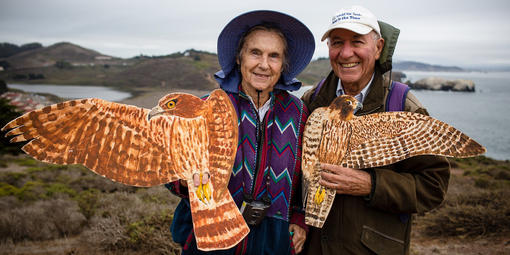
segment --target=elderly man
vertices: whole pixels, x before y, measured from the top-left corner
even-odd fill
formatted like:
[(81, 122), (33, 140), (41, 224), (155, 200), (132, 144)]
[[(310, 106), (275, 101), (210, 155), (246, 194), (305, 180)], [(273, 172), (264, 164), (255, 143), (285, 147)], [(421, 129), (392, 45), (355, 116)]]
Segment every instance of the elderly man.
[[(408, 254), (411, 228), (411, 214), (426, 212), (440, 205), (443, 200), (447, 190), (450, 173), (449, 163), (445, 158), (432, 156), (418, 156), (385, 167), (365, 169), (351, 169), (333, 165), (322, 164), (321, 184), (336, 190), (337, 196), (323, 228), (311, 228), (305, 249), (305, 254)], [(332, 71), (322, 82), (304, 94), (303, 99), (310, 111), (330, 104), (335, 97), (344, 94), (353, 96), (363, 103), (363, 108), (356, 115), (387, 111), (387, 99), (392, 83), (384, 81), (383, 74), (391, 69), (391, 57), (399, 31), (385, 23), (379, 23), (374, 15), (368, 10), (358, 5), (339, 11), (333, 18), (329, 28), (322, 37), (322, 41), (327, 40)], [(401, 110), (429, 114), (412, 93), (404, 93), (405, 103)], [(384, 27), (382, 35), (380, 24)]]

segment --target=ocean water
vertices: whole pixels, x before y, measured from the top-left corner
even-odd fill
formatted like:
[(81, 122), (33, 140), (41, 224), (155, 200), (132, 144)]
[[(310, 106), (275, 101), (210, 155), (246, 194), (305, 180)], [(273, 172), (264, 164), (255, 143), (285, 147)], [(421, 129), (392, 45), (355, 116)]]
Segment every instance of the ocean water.
[[(407, 75), (407, 79), (413, 82), (419, 79), (429, 77), (441, 77), (447, 79), (466, 79), (474, 81), (476, 92), (458, 92), (411, 90), (427, 109), (431, 116), (449, 124), (460, 130), (487, 148), (486, 156), (496, 159), (503, 160), (510, 160), (510, 72), (431, 72), (403, 71)], [(300, 97), (304, 92), (310, 88), (308, 86), (292, 93)]]
[(108, 87), (98, 86), (84, 86), (62, 85), (34, 84), (26, 85), (28, 84), (8, 84), (9, 88), (17, 89), (28, 92), (42, 93), (46, 93), (55, 95), (64, 98), (68, 99), (91, 98), (99, 98), (104, 100), (113, 101), (120, 101), (124, 99), (128, 98), (132, 95), (130, 93), (122, 91), (118, 91)]

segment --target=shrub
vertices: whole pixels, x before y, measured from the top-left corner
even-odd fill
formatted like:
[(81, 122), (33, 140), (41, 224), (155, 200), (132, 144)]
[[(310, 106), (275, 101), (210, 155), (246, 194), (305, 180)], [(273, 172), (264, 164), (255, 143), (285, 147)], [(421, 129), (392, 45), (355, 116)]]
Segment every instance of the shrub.
[(14, 159), (14, 162), (19, 165), (22, 166), (34, 167), (39, 165), (42, 163), (34, 159), (27, 156), (28, 157), (22, 157)]
[(94, 173), (87, 169), (85, 174), (81, 177), (70, 181), (69, 185), (76, 191), (80, 191), (92, 189), (96, 189), (102, 192), (111, 193), (120, 191), (123, 192), (135, 192), (137, 188), (112, 181), (104, 177), (98, 175)]
[(18, 189), (16, 194), (15, 194), (17, 198), (23, 201), (32, 201), (40, 199), (46, 198), (46, 195), (45, 184), (41, 182), (37, 181), (28, 181), (19, 189)]
[(487, 189), (491, 186), (491, 182), (489, 178), (485, 177), (480, 177), (475, 179), (475, 186), (483, 189)]
[(19, 189), (16, 187), (8, 183), (2, 182), (0, 182), (0, 197), (9, 196), (15, 196), (19, 193)]
[(100, 251), (122, 251), (131, 250), (146, 253), (169, 254), (179, 254), (179, 246), (172, 242), (171, 235), (169, 229), (173, 214), (172, 197), (169, 192), (160, 187), (156, 188), (142, 189), (135, 194), (120, 192), (104, 195), (99, 198), (99, 205), (94, 216), (91, 219), (89, 229), (85, 231), (81, 237), (82, 242), (87, 243), (89, 247), (96, 247)]
[(49, 240), (78, 234), (82, 231), (85, 222), (85, 218), (80, 212), (76, 202), (59, 198), (45, 201), (37, 201), (21, 207), (15, 208), (7, 208), (0, 213), (0, 241), (12, 240), (13, 242), (17, 242), (27, 240)]
[(0, 173), (0, 179), (6, 183), (18, 187), (22, 186), (23, 184), (26, 180), (27, 174), (23, 172), (4, 172)]
[(50, 197), (54, 197), (61, 194), (65, 194), (71, 197), (73, 197), (77, 196), (77, 192), (65, 184), (61, 183), (52, 183), (46, 187), (46, 196)]
[(91, 190), (86, 190), (81, 192), (75, 197), (75, 201), (77, 201), (79, 207), (82, 214), (88, 219), (90, 219), (95, 213), (97, 209), (99, 204), (98, 202), (100, 194), (100, 191), (96, 189), (89, 189)]
[(467, 236), (472, 237), (486, 235), (500, 235), (503, 233), (510, 234), (510, 202), (508, 198), (510, 191), (483, 191), (478, 193), (462, 194), (448, 200), (441, 207), (422, 217), (418, 217), (418, 225), (422, 228), (425, 235), (432, 236)]

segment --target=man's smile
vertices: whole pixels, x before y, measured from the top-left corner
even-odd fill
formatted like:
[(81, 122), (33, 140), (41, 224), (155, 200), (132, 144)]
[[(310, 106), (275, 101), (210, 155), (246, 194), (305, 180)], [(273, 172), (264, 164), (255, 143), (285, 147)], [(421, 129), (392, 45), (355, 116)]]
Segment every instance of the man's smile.
[(351, 68), (356, 66), (360, 64), (360, 62), (352, 62), (354, 63), (348, 63), (342, 64), (340, 65), (344, 68)]

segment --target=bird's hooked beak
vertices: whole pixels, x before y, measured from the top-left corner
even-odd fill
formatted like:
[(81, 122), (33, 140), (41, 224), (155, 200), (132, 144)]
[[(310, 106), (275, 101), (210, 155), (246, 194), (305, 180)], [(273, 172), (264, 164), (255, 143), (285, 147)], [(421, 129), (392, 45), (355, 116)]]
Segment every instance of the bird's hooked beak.
[(363, 104), (360, 102), (358, 100), (354, 109), (353, 113), (356, 113), (357, 111), (362, 109), (363, 108)]
[(163, 108), (159, 107), (161, 106), (157, 106), (153, 108), (152, 108), (148, 115), (147, 120), (150, 121), (150, 119), (154, 117), (163, 113), (164, 112)]

